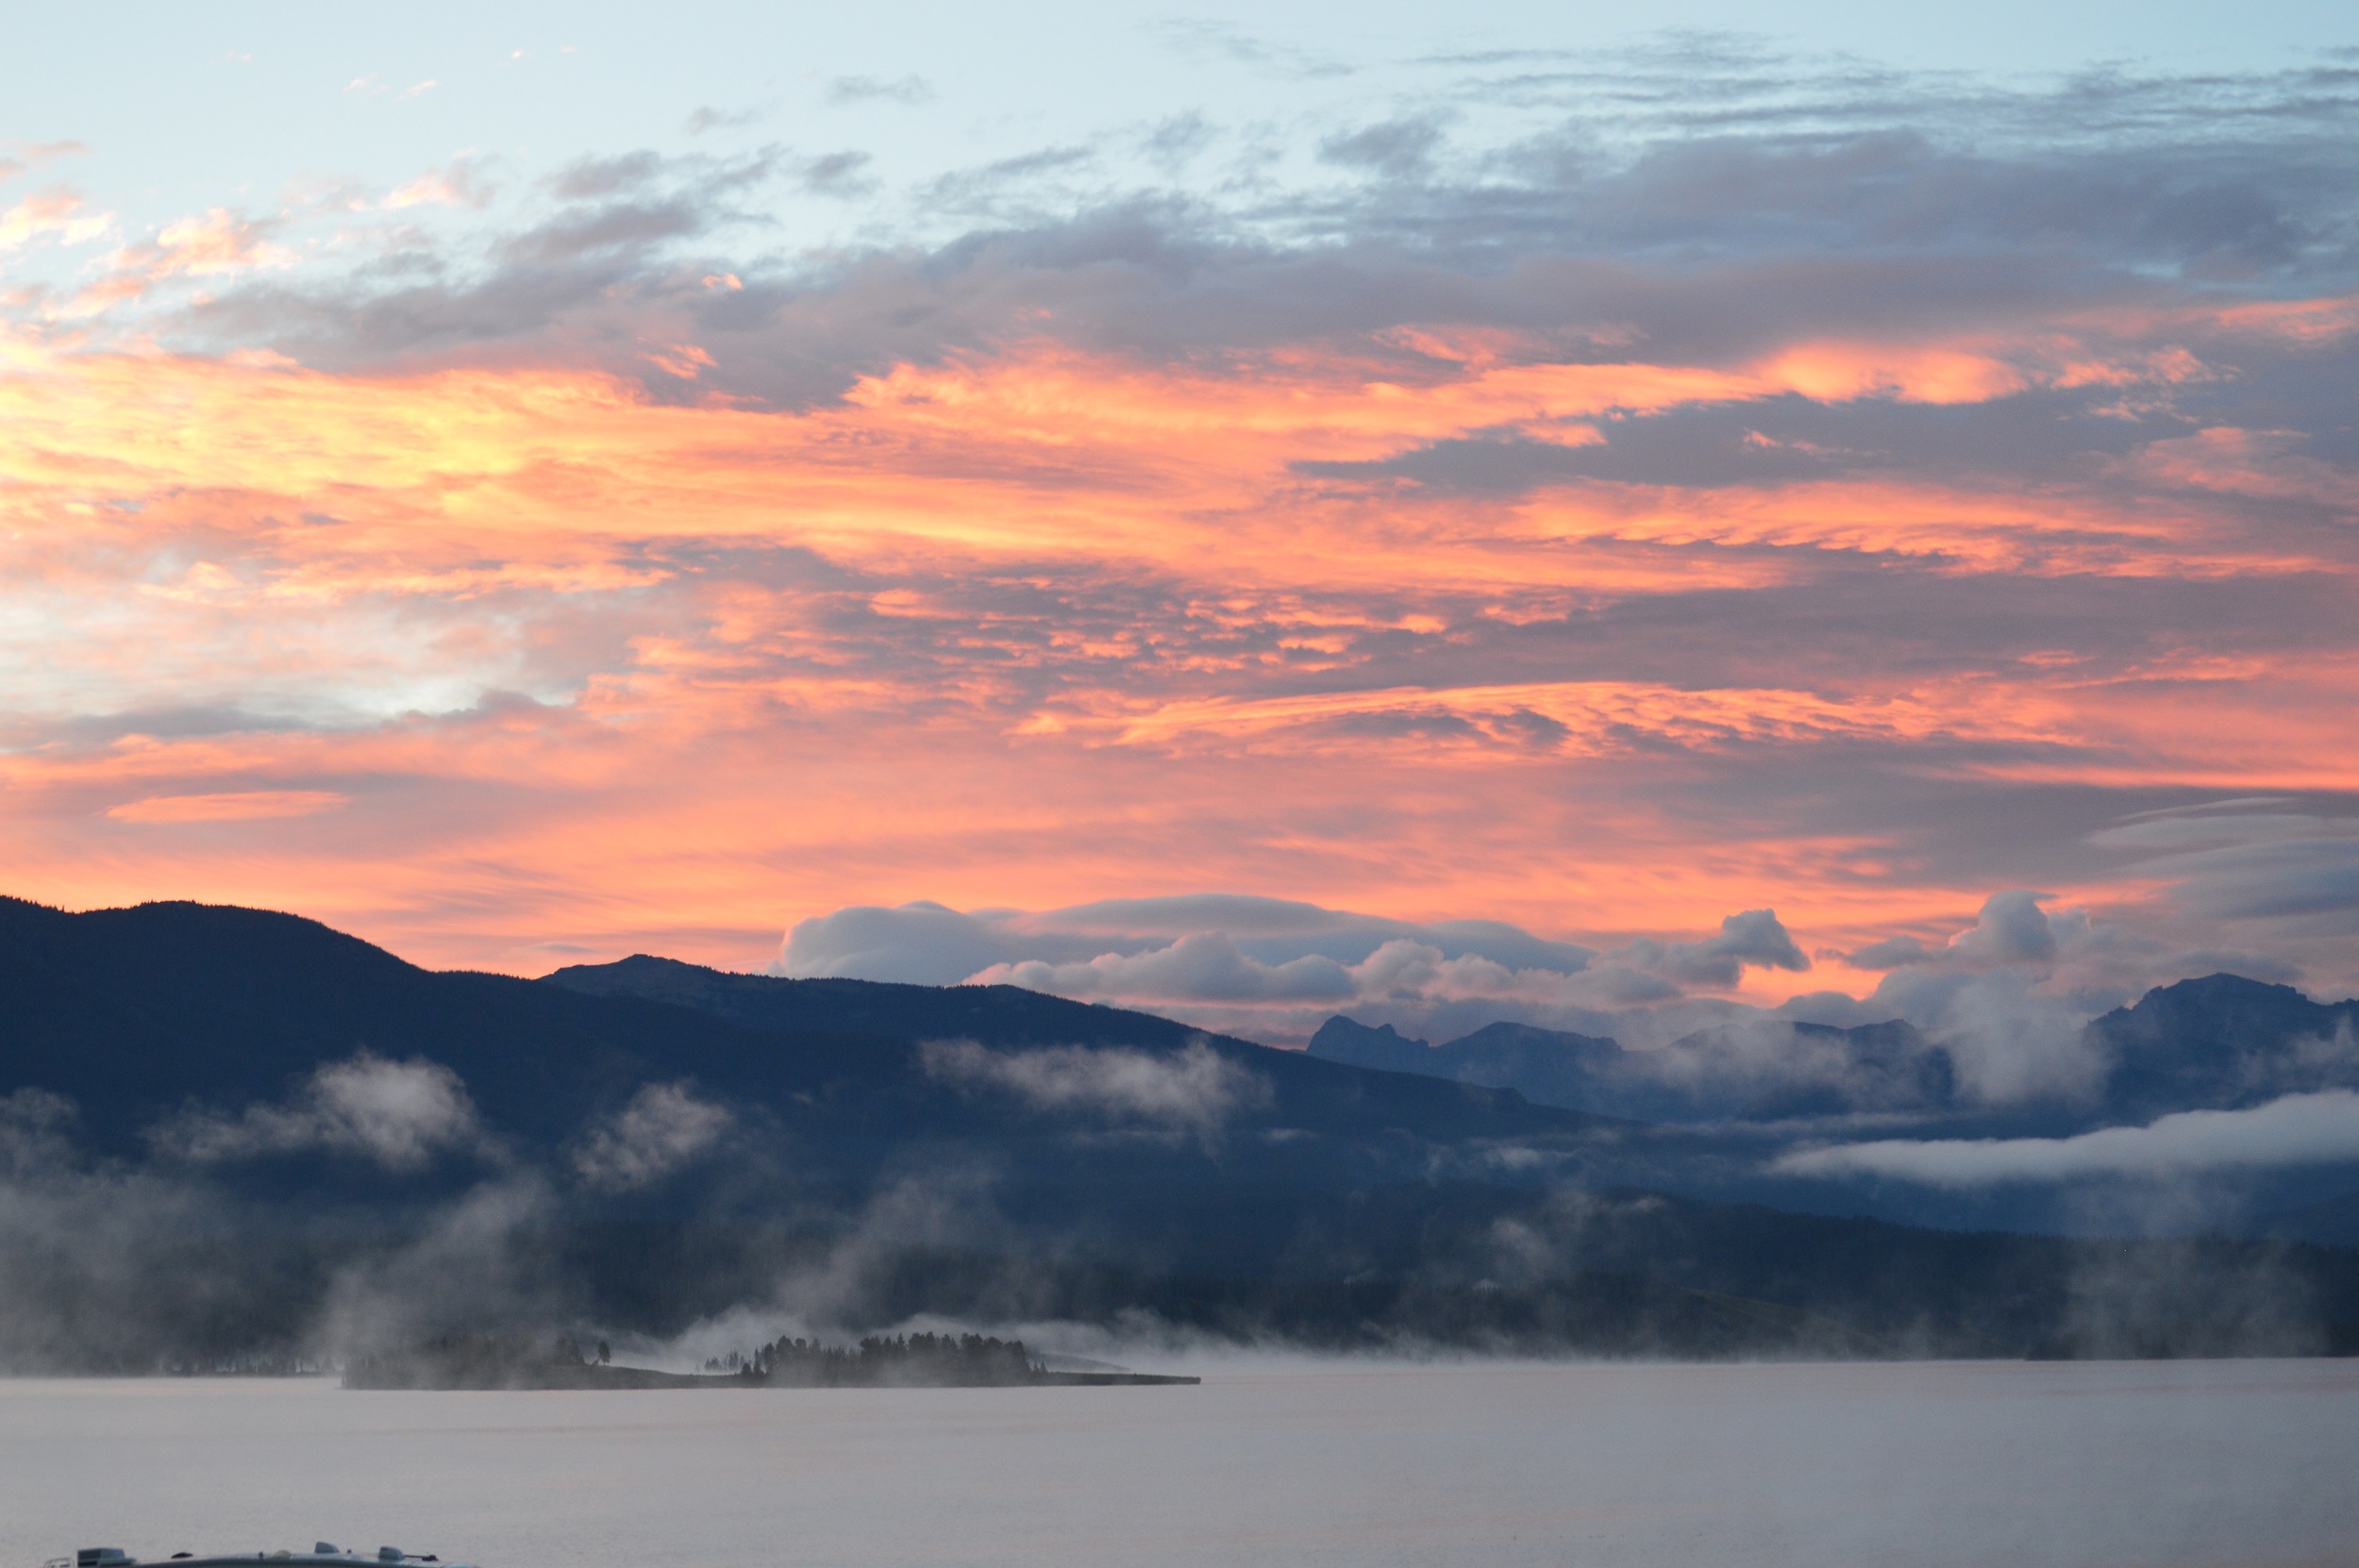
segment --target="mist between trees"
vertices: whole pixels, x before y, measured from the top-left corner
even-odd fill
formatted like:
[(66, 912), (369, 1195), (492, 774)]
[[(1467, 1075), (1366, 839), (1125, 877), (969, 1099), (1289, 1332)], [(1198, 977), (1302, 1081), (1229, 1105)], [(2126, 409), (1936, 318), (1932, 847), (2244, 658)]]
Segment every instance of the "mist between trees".
[[(1536, 1102), (1514, 1090), (1340, 1062), (1018, 989), (743, 976), (642, 959), (564, 984), (425, 971), (313, 924), (259, 911), (164, 905), (75, 916), (0, 900), (14, 1009), (0, 1009), (0, 1059), (17, 1087), (0, 1097), (0, 1365), (18, 1372), (340, 1367), (462, 1335), (609, 1341), (621, 1361), (687, 1373), (715, 1355), (786, 1342), (971, 1332), (1050, 1354), (1170, 1357), (1257, 1346), (1340, 1353), (1693, 1358), (2323, 1354), (2359, 1349), (2359, 1251), (2212, 1234), (2180, 1187), (2073, 1188), (2112, 1234), (2178, 1238), (2103, 1241), (1847, 1217), (1878, 1197), (1882, 1176), (1779, 1176), (1796, 1135), (1776, 1126), (1667, 1126)], [(2211, 1063), (2217, 1041), (2254, 1033), (2219, 1008), (2317, 1009), (2284, 989), (2202, 982), (2156, 993), (2138, 1009), (2168, 1052), (2129, 1041), (2124, 1060)], [(2175, 1077), (2148, 1086), (2156, 1105), (2190, 1104)]]
[(1691, 1359), (2352, 1354), (2359, 1346), (2359, 1254), (2291, 1243), (2210, 1240), (2120, 1242), (1945, 1232), (1631, 1193), (1422, 1183), (1282, 1199), (1244, 1188), (1130, 1194), (1123, 1205), (1077, 1205), (1075, 1193), (956, 1173), (906, 1177), (842, 1209), (807, 1202), (792, 1218), (582, 1216), (531, 1175), (509, 1175), (399, 1215), (254, 1198), (145, 1170), (17, 1170), (0, 1189), (0, 1364), (13, 1372), (310, 1372), (404, 1351), (454, 1333), (607, 1339), (633, 1364), (691, 1369), (715, 1355), (762, 1343), (774, 1380), (859, 1380), (815, 1346), (913, 1329), (964, 1329), (1083, 1354), (1172, 1359), (1246, 1347), (1412, 1356), (1475, 1354)]

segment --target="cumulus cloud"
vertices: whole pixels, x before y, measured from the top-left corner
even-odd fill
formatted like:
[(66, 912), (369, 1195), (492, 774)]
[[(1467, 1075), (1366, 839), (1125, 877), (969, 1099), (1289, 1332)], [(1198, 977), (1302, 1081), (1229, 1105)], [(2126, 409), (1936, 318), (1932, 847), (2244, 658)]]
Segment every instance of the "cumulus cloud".
[(62, 188), (29, 194), (0, 213), (0, 253), (20, 249), (37, 239), (46, 238), (70, 246), (100, 238), (110, 231), (114, 221), (109, 215), (90, 210), (78, 195)]
[(1011, 1052), (992, 1051), (969, 1040), (926, 1043), (921, 1056), (928, 1074), (945, 1082), (1006, 1092), (1044, 1110), (1109, 1116), (1210, 1132), (1236, 1112), (1266, 1106), (1272, 1093), (1266, 1079), (1197, 1041), (1172, 1056), (1122, 1048), (1056, 1047)]
[(1812, 961), (1799, 950), (1772, 909), (1748, 910), (1724, 919), (1719, 934), (1694, 943), (1637, 942), (1613, 955), (1629, 966), (1674, 982), (1725, 988), (1736, 985), (1746, 965), (1798, 972), (1809, 970)]
[(2020, 889), (1993, 894), (1985, 901), (1974, 924), (1940, 946), (1931, 946), (1913, 937), (1895, 937), (1843, 956), (1855, 967), (1875, 970), (1912, 968), (1972, 973), (2013, 964), (2040, 964), (2054, 960), (2058, 949), (2056, 932), (2039, 904), (2049, 895)]
[[(1868, 1011), (1909, 1019), (1949, 1052), (1964, 1094), (1992, 1106), (2040, 1098), (2086, 1099), (2100, 1089), (2114, 1064), (2082, 1026), (2094, 1015), (2131, 1002), (2155, 985), (2222, 972), (2280, 983), (2299, 978), (2300, 969), (2281, 959), (2223, 944), (2179, 945), (2153, 927), (2099, 918), (2084, 909), (2049, 909), (2051, 895), (2019, 888), (1991, 894), (1971, 924), (1940, 943), (1900, 935), (1837, 956), (1855, 968), (1884, 971), (1865, 1003)], [(2308, 889), (2331, 889), (2340, 868), (2331, 824), (2255, 810), (2267, 803), (2246, 801), (2145, 813), (2089, 836), (2101, 848), (2150, 852), (2136, 870), (2159, 876), (2182, 875), (2181, 903), (2228, 898), (2261, 876), (2276, 876), (2278, 896), (2308, 907)]]
[(2082, 1028), (2092, 1014), (2133, 998), (2148, 985), (2169, 977), (2167, 945), (2074, 909), (2051, 913), (2041, 907), (2049, 895), (2028, 890), (2008, 890), (1987, 897), (1972, 924), (1939, 945), (1902, 936), (1848, 954), (1853, 966), (1886, 971), (1865, 1003), (1916, 1024), (1949, 1051), (1965, 1095), (1987, 1104), (2005, 1104), (2044, 1097), (2083, 1098), (2099, 1089), (2111, 1064)]
[(421, 1170), (444, 1152), (484, 1152), (491, 1146), (462, 1083), (452, 1070), (421, 1058), (395, 1063), (364, 1052), (319, 1068), (297, 1093), (283, 1104), (251, 1106), (234, 1116), (192, 1109), (151, 1128), (148, 1139), (158, 1153), (196, 1162), (232, 1161), (266, 1156), (317, 1151), (357, 1156), (393, 1172)]
[(610, 1192), (649, 1186), (713, 1150), (735, 1120), (728, 1108), (696, 1098), (686, 1082), (644, 1086), (618, 1113), (590, 1129), (572, 1158), (576, 1173), (589, 1185)]
[(2113, 1127), (2055, 1139), (1883, 1140), (1799, 1151), (1780, 1157), (1772, 1168), (1795, 1176), (1874, 1176), (1947, 1188), (1973, 1188), (2007, 1183), (2063, 1182), (2093, 1177), (2168, 1178), (2233, 1171), (2359, 1162), (2359, 1093), (2335, 1090), (2284, 1097), (2246, 1110), (2191, 1110), (2164, 1116), (2145, 1126)]

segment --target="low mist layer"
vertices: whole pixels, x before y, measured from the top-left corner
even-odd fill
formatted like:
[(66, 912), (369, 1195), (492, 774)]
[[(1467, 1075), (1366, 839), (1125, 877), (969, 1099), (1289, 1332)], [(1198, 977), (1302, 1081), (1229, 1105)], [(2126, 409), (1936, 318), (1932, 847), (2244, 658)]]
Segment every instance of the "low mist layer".
[[(1279, 1345), (1341, 1351), (1690, 1357), (2319, 1354), (2359, 1348), (2359, 1254), (2260, 1235), (2110, 1240), (1925, 1229), (1842, 1213), (1885, 1184), (1901, 1140), (1828, 1141), (1824, 1124), (1667, 1125), (1539, 1104), (1512, 1090), (1351, 1065), (1020, 990), (735, 976), (648, 960), (550, 983), (422, 971), (310, 923), (253, 911), (165, 905), (78, 916), (7, 904), (8, 1091), (0, 1099), (0, 1359), (18, 1368), (138, 1369), (327, 1362), (468, 1333), (592, 1334), (669, 1365), (789, 1338), (977, 1328), (1084, 1355), (1129, 1347)], [(2185, 1113), (2119, 1136), (2182, 1142)], [(2060, 1147), (2115, 1146), (2078, 1133)]]

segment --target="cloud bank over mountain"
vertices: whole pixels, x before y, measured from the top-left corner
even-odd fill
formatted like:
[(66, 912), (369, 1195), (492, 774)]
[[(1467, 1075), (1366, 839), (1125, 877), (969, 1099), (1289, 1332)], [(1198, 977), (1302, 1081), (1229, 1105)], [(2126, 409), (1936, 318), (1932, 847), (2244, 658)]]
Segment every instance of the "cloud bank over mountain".
[(962, 913), (934, 903), (848, 909), (797, 924), (769, 972), (790, 977), (839, 976), (933, 984), (1011, 984), (1061, 995), (1198, 1012), (1229, 1004), (1282, 1019), (1350, 1004), (1496, 1002), (1510, 1008), (1597, 1009), (1679, 998), (1686, 986), (1732, 989), (1747, 968), (1804, 971), (1811, 965), (1770, 909), (1727, 916), (1716, 935), (1692, 942), (1636, 941), (1606, 951), (1543, 939), (1504, 922), (1457, 921), (1419, 925), (1288, 901), (1240, 895), (1182, 895), (1110, 901), (1040, 913), (998, 909)]
[[(1301, 1043), (1333, 1014), (1436, 1040), (1505, 1022), (1606, 1037), (1649, 1051), (1713, 1030), (1708, 1051), (1659, 1062), (1664, 1076), (1772, 1082), (1811, 1077), (1810, 1052), (1791, 1037), (1793, 1022), (1844, 1027), (1904, 1019), (1937, 1042), (1968, 1098), (1997, 1104), (2092, 1092), (2109, 1064), (2082, 1034), (2088, 1018), (2178, 978), (2228, 971), (2272, 982), (2287, 976), (2278, 960), (2205, 949), (2177, 949), (2079, 909), (2049, 909), (2049, 895), (2021, 890), (1995, 893), (1944, 942), (1897, 937), (1850, 953), (1802, 954), (1772, 909), (1727, 915), (1716, 933), (1683, 941), (1640, 937), (1611, 948), (1548, 941), (1506, 922), (1461, 921), (1420, 925), (1286, 900), (1212, 894), (1114, 900), (1046, 911), (955, 910), (937, 903), (849, 908), (797, 923), (767, 973), (792, 978), (844, 977), (934, 985), (1001, 984), (1153, 1011), (1214, 1029), (1280, 1043)], [(1832, 979), (1855, 989), (1802, 990), (1776, 1002), (1747, 991), (1758, 974)]]

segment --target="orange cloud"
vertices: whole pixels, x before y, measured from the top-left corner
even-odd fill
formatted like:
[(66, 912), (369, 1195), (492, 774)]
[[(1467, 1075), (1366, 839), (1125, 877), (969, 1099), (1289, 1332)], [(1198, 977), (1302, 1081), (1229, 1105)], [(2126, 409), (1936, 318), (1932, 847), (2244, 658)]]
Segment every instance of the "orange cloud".
[[(340, 529), (274, 575), (272, 592), (319, 594), (382, 586), (390, 571), (490, 579), (592, 567), (614, 538), (783, 537), (852, 559), (942, 548), (1007, 558), (1039, 551), (1177, 566), (1219, 551), (1228, 573), (1270, 583), (1446, 577), (1503, 588), (1585, 584), (1598, 560), (1557, 546), (1577, 540), (1901, 550), (2022, 570), (2145, 570), (2218, 552), (2202, 516), (2122, 507), (2092, 493), (1996, 494), (1904, 484), (1766, 487), (1724, 492), (1592, 486), (1524, 503), (1363, 496), (1298, 479), (1299, 462), (1385, 459), (1408, 445), (1508, 427), (1576, 447), (1598, 440), (1587, 415), (1757, 396), (1765, 384), (1748, 376), (1644, 366), (1520, 366), (1411, 388), (1308, 359), (1210, 372), (1155, 371), (1034, 348), (995, 360), (896, 370), (860, 383), (841, 407), (793, 416), (726, 408), (651, 408), (616, 381), (575, 372), (458, 372), (388, 380), (191, 360), (92, 356), (0, 380), (0, 409), (21, 435), (0, 458), (18, 518), (109, 501), (202, 495), (212, 517), (243, 512), (283, 544), (288, 507), (333, 514)], [(686, 343), (654, 353), (671, 374), (692, 375), (711, 356)], [(1239, 526), (1254, 527), (1255, 548), (1233, 550)], [(1764, 566), (1725, 566), (1758, 580)]]
[[(1906, 742), (1936, 737), (2026, 742), (2062, 739), (2061, 731), (2034, 721), (2019, 695), (2010, 704), (1978, 704), (1915, 694), (1832, 700), (1806, 692), (1735, 688), (1697, 691), (1631, 682), (1568, 682), (1433, 690), (1396, 689), (1238, 701), (1219, 698), (1167, 704), (1134, 717), (1103, 721), (1120, 744), (1180, 744), (1197, 737), (1245, 741), (1332, 731), (1337, 725), (1374, 719), (1397, 721), (1403, 728), (1437, 719), (1463, 724), (1465, 741), (1500, 742), (1544, 755), (1604, 756), (1652, 743), (1708, 749), (1741, 743), (1787, 743), (1867, 739)], [(1050, 721), (1028, 724), (1018, 733), (1057, 733), (1088, 726)]]
[(118, 248), (103, 259), (104, 275), (74, 296), (61, 312), (69, 318), (92, 316), (125, 301), (140, 298), (158, 285), (176, 278), (214, 279), (255, 270), (291, 268), (297, 259), (295, 253), (264, 238), (266, 226), (238, 218), (225, 209), (214, 208), (200, 217), (184, 218), (162, 226), (151, 241)]
[[(1707, 930), (1731, 910), (1776, 906), (1808, 946), (1972, 907), (1986, 890), (1914, 845), (1908, 830), (1808, 806), (1867, 767), (1951, 781), (2034, 780), (2099, 788), (2357, 788), (2359, 669), (2339, 648), (2290, 655), (2053, 616), (2025, 651), (1911, 643), (1905, 619), (1828, 646), (1901, 591), (1976, 593), (2002, 624), (2031, 588), (2176, 614), (2157, 587), (2222, 582), (2287, 592), (2348, 581), (2347, 551), (2327, 532), (2255, 525), (2253, 497), (2349, 505), (2336, 470), (2217, 426), (2034, 478), (1884, 469), (1700, 484), (1556, 479), (1493, 492), (1320, 474), (1459, 441), (1591, 454), (1631, 420), (1787, 398), (1968, 409), (2033, 387), (2192, 383), (2203, 363), (2153, 344), (2085, 343), (2052, 324), (2006, 341), (1798, 342), (1738, 366), (1523, 363), (1512, 337), (1401, 336), (1421, 365), (1313, 343), (1242, 360), (1151, 363), (1036, 342), (879, 372), (810, 411), (657, 404), (614, 376), (561, 366), (336, 375), (268, 358), (77, 353), (19, 336), (0, 384), (0, 643), (16, 672), (0, 752), (0, 830), (20, 892), (85, 904), (173, 893), (282, 905), (336, 919), (427, 959), (525, 969), (641, 946), (750, 965), (793, 917), (865, 900), (1054, 907), (1122, 892), (1221, 887), (1429, 918), (1481, 913), (1557, 933)], [(225, 219), (162, 236), (140, 276), (272, 264), (265, 241)], [(1799, 804), (1776, 830), (1736, 819), (1730, 776), (1788, 770)], [(645, 352), (681, 381), (714, 369), (714, 350), (667, 334)]]

